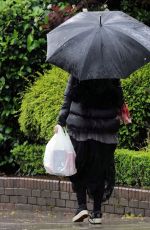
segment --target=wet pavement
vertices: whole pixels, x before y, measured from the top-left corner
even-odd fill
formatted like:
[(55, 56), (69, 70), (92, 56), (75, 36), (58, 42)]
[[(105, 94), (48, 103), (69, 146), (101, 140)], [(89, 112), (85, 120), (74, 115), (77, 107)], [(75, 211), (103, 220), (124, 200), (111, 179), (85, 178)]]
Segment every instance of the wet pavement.
[(61, 229), (68, 230), (74, 229), (72, 230), (85, 230), (89, 229), (94, 230), (94, 229), (109, 230), (150, 230), (150, 218), (134, 217), (125, 217), (107, 214), (104, 214), (103, 219), (103, 224), (101, 225), (92, 225), (88, 223), (88, 220), (82, 223), (72, 223), (71, 221), (73, 214), (68, 212), (62, 211), (33, 211), (35, 212), (20, 210), (14, 210), (9, 211), (0, 211), (0, 230), (46, 230), (50, 229), (55, 230)]

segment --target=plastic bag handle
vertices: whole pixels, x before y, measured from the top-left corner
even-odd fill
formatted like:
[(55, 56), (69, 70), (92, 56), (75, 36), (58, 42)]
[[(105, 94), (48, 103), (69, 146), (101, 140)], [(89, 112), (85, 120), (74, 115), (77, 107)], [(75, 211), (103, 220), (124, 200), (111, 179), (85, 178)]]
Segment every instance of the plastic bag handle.
[(60, 135), (65, 135), (66, 136), (67, 135), (67, 131), (66, 128), (59, 125), (58, 126), (58, 133), (62, 134)]
[(58, 125), (58, 131), (59, 133), (63, 133), (65, 135), (69, 134), (67, 132), (67, 128), (65, 127), (61, 127), (63, 126)]

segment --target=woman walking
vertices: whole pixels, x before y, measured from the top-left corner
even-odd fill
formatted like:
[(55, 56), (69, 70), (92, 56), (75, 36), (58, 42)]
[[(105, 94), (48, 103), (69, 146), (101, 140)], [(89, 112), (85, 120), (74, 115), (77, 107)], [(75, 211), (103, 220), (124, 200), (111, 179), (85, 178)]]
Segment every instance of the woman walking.
[[(103, 202), (110, 198), (112, 192), (115, 184), (115, 175), (114, 154), (118, 141), (117, 134), (120, 124), (119, 111), (124, 102), (122, 89), (119, 80), (115, 79), (109, 79), (79, 81), (75, 77), (71, 76), (68, 83), (65, 93), (64, 101), (58, 119), (58, 124), (62, 126), (66, 126), (76, 153), (76, 163), (77, 173), (69, 178), (72, 183), (72, 187), (77, 196), (78, 208), (73, 218), (73, 222), (81, 222), (89, 216), (89, 222), (93, 224), (100, 224), (102, 216), (101, 207), (102, 202)], [(87, 208), (87, 200), (86, 202), (87, 193), (93, 201), (93, 210), (90, 217)], [(57, 125), (54, 130), (57, 131)]]

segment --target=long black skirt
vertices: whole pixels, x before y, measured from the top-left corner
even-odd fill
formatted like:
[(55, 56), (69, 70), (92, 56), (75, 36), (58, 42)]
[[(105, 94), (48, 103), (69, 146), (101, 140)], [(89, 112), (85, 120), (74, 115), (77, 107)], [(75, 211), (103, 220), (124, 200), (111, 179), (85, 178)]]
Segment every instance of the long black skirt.
[(69, 178), (72, 183), (73, 191), (77, 192), (81, 190), (81, 188), (85, 188), (90, 198), (94, 198), (95, 195), (103, 191), (103, 195), (102, 202), (106, 201), (110, 197), (114, 187), (115, 183), (115, 174), (114, 153), (116, 148), (116, 144), (108, 144), (102, 143), (98, 141), (93, 140), (81, 141), (77, 141), (71, 137), (71, 140), (73, 144), (76, 154), (76, 163), (77, 173)]

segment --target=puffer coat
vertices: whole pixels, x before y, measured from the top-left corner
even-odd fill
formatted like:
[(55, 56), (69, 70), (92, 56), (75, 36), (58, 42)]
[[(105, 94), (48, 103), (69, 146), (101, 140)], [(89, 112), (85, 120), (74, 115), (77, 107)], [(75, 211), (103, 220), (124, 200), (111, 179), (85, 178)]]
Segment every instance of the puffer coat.
[(69, 80), (65, 91), (64, 98), (64, 102), (60, 111), (58, 118), (58, 123), (62, 126), (67, 126), (68, 130), (76, 132), (82, 132), (87, 133), (85, 132), (100, 133), (113, 133), (117, 132), (120, 126), (120, 121), (118, 117), (118, 112), (124, 102), (123, 99), (123, 94), (121, 86), (119, 80), (95, 80), (80, 82), (75, 78), (71, 76)]

